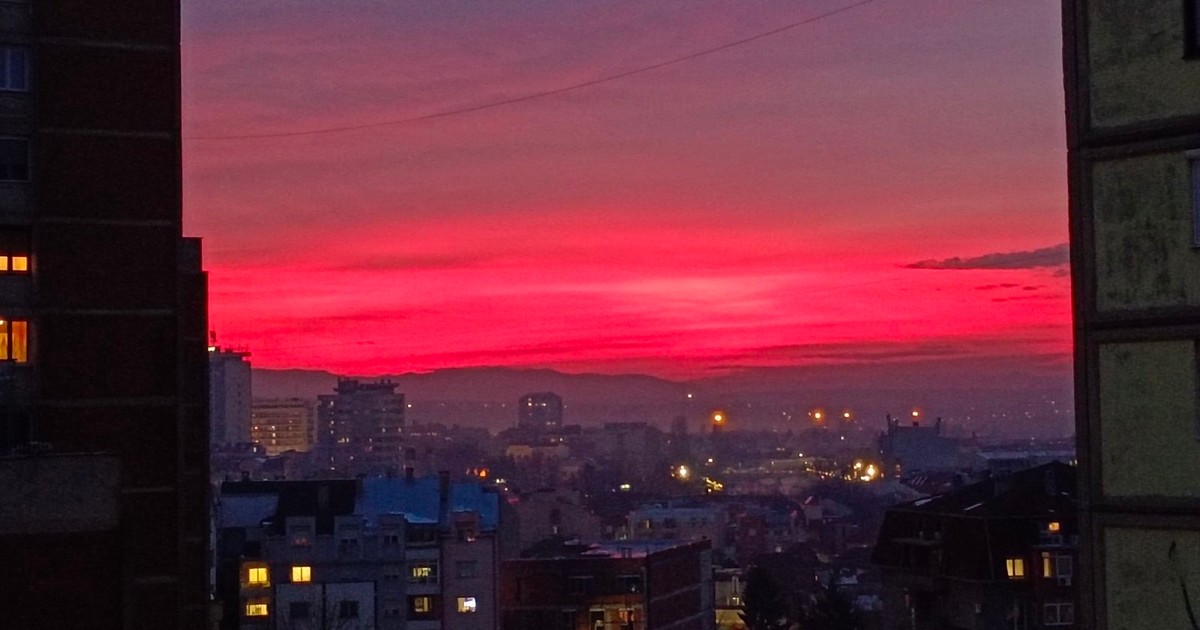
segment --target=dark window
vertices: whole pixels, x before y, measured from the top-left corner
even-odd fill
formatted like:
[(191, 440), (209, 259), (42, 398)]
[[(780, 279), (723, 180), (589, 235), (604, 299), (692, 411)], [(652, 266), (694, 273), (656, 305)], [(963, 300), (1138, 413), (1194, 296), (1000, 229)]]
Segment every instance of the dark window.
[(355, 600), (340, 600), (338, 607), (338, 615), (339, 619), (356, 619), (359, 615), (359, 602)]
[(407, 532), (407, 541), (408, 545), (425, 545), (432, 544), (437, 542), (438, 531), (435, 526), (410, 526)]
[(643, 589), (643, 583), (640, 575), (627, 575), (619, 577), (622, 593), (641, 593)]
[(311, 606), (310, 602), (291, 602), (289, 605), (289, 619), (295, 620), (308, 619), (311, 615)]
[(1195, 58), (1200, 56), (1200, 0), (1184, 0), (1185, 38), (1185, 57)]
[(27, 140), (19, 138), (0, 138), (0, 181), (29, 181), (29, 149)]
[(7, 91), (28, 91), (28, 51), (25, 47), (11, 46), (2, 46), (0, 50), (0, 90)]
[(571, 576), (569, 579), (569, 590), (572, 595), (590, 595), (592, 591), (592, 582), (593, 580), (591, 576)]
[(478, 561), (458, 561), (456, 564), (456, 577), (460, 579), (468, 579), (477, 577), (478, 573)]
[[(26, 445), (32, 440), (32, 429), (31, 416), (29, 412), (16, 411), (0, 409), (0, 454), (6, 453), (12, 449)], [(0, 398), (4, 395), (6, 384), (6, 378), (12, 376), (0, 373)]]

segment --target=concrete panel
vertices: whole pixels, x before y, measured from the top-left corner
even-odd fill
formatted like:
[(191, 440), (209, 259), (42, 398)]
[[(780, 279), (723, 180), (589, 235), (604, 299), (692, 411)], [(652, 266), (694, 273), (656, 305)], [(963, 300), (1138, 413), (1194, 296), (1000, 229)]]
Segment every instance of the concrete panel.
[(1200, 610), (1200, 532), (1189, 530), (1157, 530), (1110, 528), (1104, 531), (1104, 552), (1106, 556), (1105, 578), (1109, 630), (1138, 630), (1194, 627), (1189, 620), (1185, 598), (1190, 598), (1191, 609)]
[(1097, 307), (1100, 311), (1200, 305), (1200, 251), (1191, 247), (1193, 229), (1190, 202), (1190, 172), (1188, 159), (1184, 153), (1168, 153), (1097, 163), (1093, 165), (1093, 198), (1095, 214), (1096, 295)]
[(1103, 128), (1200, 113), (1200, 73), (1196, 73), (1196, 62), (1184, 60), (1184, 19), (1180, 0), (1091, 0), (1088, 4), (1091, 115), (1093, 127)]
[(1100, 421), (1103, 490), (1106, 496), (1198, 497), (1200, 493), (1200, 442), (1197, 438), (1197, 390), (1195, 346), (1191, 340), (1145, 343), (1110, 344), (1101, 346), (1099, 360)]
[(0, 534), (45, 534), (69, 532), (94, 532), (111, 530), (117, 528), (119, 511), (117, 490), (120, 482), (120, 462), (117, 457), (94, 455), (51, 455), (37, 457), (0, 459)]

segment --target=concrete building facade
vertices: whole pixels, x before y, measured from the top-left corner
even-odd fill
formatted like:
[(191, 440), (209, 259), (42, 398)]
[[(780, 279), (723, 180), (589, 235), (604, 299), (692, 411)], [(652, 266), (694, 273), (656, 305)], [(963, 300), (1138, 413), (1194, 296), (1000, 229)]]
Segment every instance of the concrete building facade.
[(1073, 295), (1074, 299), (1077, 432), (1081, 480), (1082, 557), (1080, 625), (1101, 630), (1196, 627), (1193, 611), (1200, 609), (1200, 396), (1197, 373), (1200, 318), (1200, 56), (1197, 0), (1065, 0), (1063, 4)]
[(178, 0), (21, 0), (0, 3), (0, 51), (5, 71), (0, 82), (0, 443), (0, 537), (0, 625), (9, 628), (141, 629), (206, 627), (208, 615), (208, 436), (206, 338), (206, 287), (198, 241), (182, 238), (179, 13)]
[(562, 428), (564, 407), (562, 398), (552, 392), (529, 393), (518, 400), (518, 428), (526, 430), (536, 434), (554, 432)]
[(218, 346), (209, 346), (209, 400), (211, 443), (215, 447), (251, 443), (252, 396), (251, 369), (248, 352), (232, 350)]
[(582, 543), (575, 541), (503, 562), (501, 590), (502, 627), (506, 630), (541, 628), (561, 630), (655, 630), (659, 629), (710, 630), (714, 625), (715, 618), (711, 547), (707, 541), (687, 543), (675, 541), (617, 541), (601, 543)]
[(350, 379), (339, 379), (334, 395), (320, 395), (318, 405), (317, 448), (323, 465), (339, 477), (367, 474), (398, 473), (404, 466), (405, 399), (403, 394), (395, 392), (396, 384), (386, 380), (371, 383)]
[(236, 482), (223, 484), (220, 503), (218, 593), (224, 609), (222, 629), (299, 628), (353, 630), (495, 630), (498, 626), (497, 586), (502, 549), (507, 543), (502, 529), (500, 496), (480, 483), (454, 483), (445, 472), (437, 476), (308, 481)]
[(253, 401), (251, 413), (250, 441), (262, 446), (268, 456), (276, 456), (288, 451), (307, 452), (312, 448), (315, 441), (316, 407), (311, 400), (296, 398), (282, 398), (280, 399), (257, 399)]

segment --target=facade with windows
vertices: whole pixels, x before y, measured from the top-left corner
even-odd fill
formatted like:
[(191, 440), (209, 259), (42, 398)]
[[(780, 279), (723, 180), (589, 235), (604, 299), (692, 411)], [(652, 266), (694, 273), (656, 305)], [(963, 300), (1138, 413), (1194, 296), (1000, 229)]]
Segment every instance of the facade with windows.
[[(0, 480), (0, 505), (9, 507), (0, 520), (0, 586), (5, 628), (206, 628), (210, 612), (206, 579), (209, 554), (206, 335), (206, 281), (201, 268), (199, 240), (182, 238), (179, 15), (179, 0), (10, 0), (0, 3)], [(97, 517), (67, 514), (62, 507), (81, 494), (107, 498)]]
[(715, 618), (712, 555), (710, 541), (687, 542), (649, 540), (588, 543), (574, 541), (527, 550), (520, 559), (505, 560), (502, 568), (500, 592), (504, 629), (537, 628), (547, 630), (712, 630)]
[(405, 406), (404, 394), (395, 392), (397, 386), (390, 381), (362, 382), (352, 379), (340, 379), (333, 395), (320, 395), (318, 405), (317, 448), (323, 467), (341, 477), (348, 477), (360, 474), (398, 474), (405, 464), (404, 456)]
[(208, 347), (210, 429), (211, 445), (215, 447), (249, 444), (252, 440), (252, 393), (250, 353), (213, 345)]
[(360, 481), (228, 482), (221, 486), (218, 591), (224, 610), (222, 629), (284, 628), (336, 628), (348, 630), (433, 630), (437, 629), (494, 630), (498, 627), (496, 591), (500, 553), (505, 544), (500, 521), (501, 503), (497, 494), (477, 482), (452, 483), (446, 474), (437, 477), (369, 478)]
[(556, 432), (562, 428), (564, 407), (562, 398), (552, 392), (528, 393), (518, 400), (518, 428), (535, 434)]
[(1080, 470), (1082, 553), (1077, 572), (1083, 587), (1076, 623), (1098, 629), (1195, 627), (1200, 599), (1200, 376), (1200, 55), (1197, 0), (1069, 0), (1064, 3), (1064, 62), (1067, 111), (1072, 268), (1074, 296), (1077, 433)]
[(1078, 602), (1076, 572), (1079, 539), (1075, 508), (1075, 469), (1063, 463), (1052, 463), (1007, 475), (1001, 475), (963, 488), (896, 506), (887, 512), (872, 559), (883, 571), (885, 588), (883, 622), (887, 628), (914, 630), (953, 628), (985, 630), (1015, 630), (1073, 626)]
[(316, 418), (316, 409), (311, 401), (299, 398), (285, 398), (283, 399), (255, 399), (252, 404), (250, 435), (251, 441), (262, 446), (268, 456), (276, 456), (288, 451), (307, 452), (313, 447)]

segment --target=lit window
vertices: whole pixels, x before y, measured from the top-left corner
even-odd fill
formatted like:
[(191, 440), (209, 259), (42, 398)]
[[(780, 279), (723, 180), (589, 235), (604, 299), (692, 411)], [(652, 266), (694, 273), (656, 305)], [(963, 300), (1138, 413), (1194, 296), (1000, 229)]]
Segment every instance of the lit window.
[(1050, 522), (1047, 526), (1047, 530), (1051, 533), (1059, 533), (1061, 530), (1061, 524), (1058, 522)]
[(1025, 563), (1023, 558), (1010, 558), (1006, 560), (1007, 576), (1011, 579), (1020, 579), (1025, 577)]
[(21, 320), (0, 319), (0, 361), (11, 361), (19, 363), (24, 363), (28, 361), (28, 322)]
[(437, 573), (437, 568), (436, 564), (413, 564), (410, 569), (410, 582), (419, 584), (432, 583), (436, 583), (438, 578)]
[(1042, 552), (1042, 576), (1045, 578), (1070, 578), (1073, 574), (1073, 560), (1071, 556), (1065, 555), (1053, 555), (1048, 552)]
[(29, 260), (28, 256), (22, 255), (14, 255), (12, 256), (0, 254), (0, 272), (23, 273), (28, 272), (29, 266)]
[(311, 582), (311, 566), (293, 566), (291, 569), (291, 581), (294, 583), (304, 583)]
[(475, 613), (477, 610), (477, 602), (475, 597), (457, 597), (457, 612), (462, 613)]
[(0, 138), (0, 181), (29, 181), (29, 154), (28, 141), (20, 138)]
[(247, 574), (248, 576), (247, 583), (253, 586), (265, 586), (269, 585), (269, 579), (268, 569), (265, 567), (253, 567), (248, 569)]
[(434, 596), (423, 595), (421, 596), (411, 596), (408, 598), (409, 604), (409, 618), (416, 619), (430, 619), (438, 616), (437, 605)]
[(7, 91), (28, 91), (28, 51), (25, 47), (3, 46), (0, 50), (0, 90)]
[(251, 617), (264, 617), (269, 615), (269, 606), (267, 600), (251, 600), (246, 602), (245, 611), (246, 616)]

